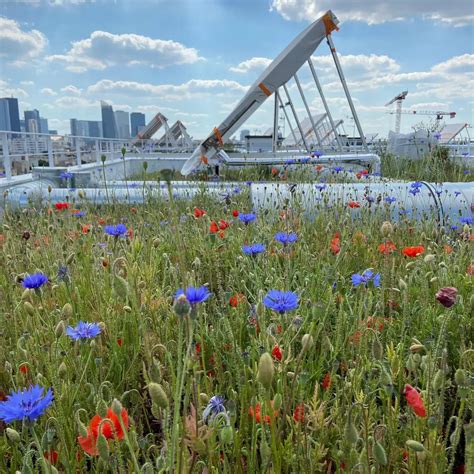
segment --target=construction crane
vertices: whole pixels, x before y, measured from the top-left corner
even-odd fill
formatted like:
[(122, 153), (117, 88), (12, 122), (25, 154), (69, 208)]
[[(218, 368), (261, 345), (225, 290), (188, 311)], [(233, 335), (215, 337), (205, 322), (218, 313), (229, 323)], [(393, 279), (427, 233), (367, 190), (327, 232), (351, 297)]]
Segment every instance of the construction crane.
[(386, 108), (395, 102), (396, 104), (396, 108), (395, 112), (391, 112), (396, 114), (396, 118), (395, 131), (396, 133), (400, 133), (401, 118), (402, 108), (402, 102), (406, 97), (408, 93), (408, 91), (403, 91), (386, 104), (385, 103)]
[(395, 113), (400, 114), (421, 115), (434, 115), (436, 116), (436, 120), (442, 120), (443, 115), (444, 116), (449, 116), (451, 119), (456, 117), (456, 112), (431, 111), (427, 110), (415, 111), (417, 110), (402, 110), (398, 111), (389, 113), (393, 114)]

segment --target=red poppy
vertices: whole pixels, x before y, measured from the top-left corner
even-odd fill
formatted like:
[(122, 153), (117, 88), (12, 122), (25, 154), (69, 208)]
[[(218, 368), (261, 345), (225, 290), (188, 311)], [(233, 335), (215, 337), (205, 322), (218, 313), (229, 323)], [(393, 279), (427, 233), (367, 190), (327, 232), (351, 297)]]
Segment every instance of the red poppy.
[(52, 449), (49, 451), (44, 452), (44, 458), (49, 461), (52, 465), (56, 465), (58, 460), (58, 452)]
[(137, 208), (133, 207), (131, 209), (131, 213), (134, 214), (138, 213), (137, 212)]
[(123, 343), (123, 340), (121, 338), (117, 338), (117, 340), (116, 341), (118, 346), (121, 347), (122, 347)]
[[(255, 407), (251, 406), (249, 408), (249, 415), (253, 418), (255, 419), (256, 423), (261, 423), (262, 421), (261, 411), (261, 407), (260, 403), (256, 403)], [(267, 424), (271, 424), (271, 417), (268, 415), (264, 415), (263, 418), (263, 422)], [(275, 419), (278, 415), (278, 411), (273, 411), (273, 416)], [(272, 407), (273, 409), (273, 402), (270, 402)]]
[(282, 353), (277, 343), (273, 348), (272, 351), (272, 355), (275, 360), (281, 361), (282, 359)]
[(195, 348), (196, 355), (199, 356), (201, 352), (201, 345), (198, 341), (198, 343), (196, 343)]
[(426, 416), (426, 412), (423, 401), (420, 394), (415, 388), (406, 383), (404, 391), (408, 405), (411, 406), (417, 416), (424, 417)]
[(362, 173), (356, 173), (356, 177), (357, 179), (361, 179), (362, 175)]
[(106, 219), (101, 218), (98, 220), (98, 224), (100, 225), (104, 225), (106, 221), (104, 220)]
[(329, 372), (327, 372), (322, 382), (322, 386), (324, 390), (326, 390), (330, 388), (331, 384), (331, 373)]
[(220, 230), (224, 230), (228, 228), (229, 226), (230, 228), (230, 224), (229, 222), (224, 220), (220, 220), (219, 226)]
[(194, 209), (194, 216), (197, 218), (199, 218), (205, 215), (206, 213), (207, 212), (203, 209), (200, 209), (196, 207)]
[(60, 211), (68, 209), (70, 205), (68, 202), (57, 202), (59, 203), (55, 203), (55, 208)]
[(403, 250), (403, 254), (406, 256), (414, 258), (415, 257), (424, 253), (425, 250), (423, 246), (413, 246), (409, 247), (405, 247)]
[(383, 243), (379, 245), (378, 249), (381, 254), (387, 255), (395, 251), (396, 249), (396, 245), (389, 241), (385, 242), (387, 243)]
[(368, 175), (369, 173), (370, 172), (366, 169), (365, 169), (361, 171), (361, 174), (364, 175)]
[[(102, 435), (107, 439), (116, 439), (121, 440), (124, 435), (124, 431), (117, 415), (112, 410), (112, 408), (108, 408), (106, 418), (103, 419), (99, 414), (95, 415), (91, 420), (87, 429), (87, 436), (78, 436), (78, 442), (84, 451), (89, 454), (94, 456), (98, 454), (96, 443), (100, 428)], [(129, 425), (128, 414), (125, 408), (122, 408), (121, 417), (124, 426), (127, 430)]]
[(225, 233), (222, 231), (220, 231), (218, 235), (219, 235), (219, 238), (223, 238), (225, 237)]
[(87, 225), (82, 225), (82, 228), (81, 229), (83, 234), (87, 234), (90, 230), (91, 226), (90, 224), (85, 224)]
[(293, 416), (294, 421), (297, 422), (304, 423), (305, 419), (304, 407), (304, 403), (299, 403), (295, 408)]
[(274, 176), (278, 174), (278, 169), (274, 168), (271, 169), (271, 174)]
[(352, 200), (348, 202), (348, 207), (353, 208), (360, 208), (360, 203), (356, 201), (352, 201)]
[(245, 301), (245, 296), (242, 294), (235, 294), (229, 298), (229, 302), (230, 306), (234, 307), (234, 308), (238, 306), (241, 303)]
[(453, 252), (453, 248), (450, 245), (446, 244), (444, 246), (444, 250), (446, 254), (451, 254)]
[(214, 221), (212, 221), (209, 229), (210, 233), (214, 234), (218, 232), (219, 230), (218, 224)]
[(239, 211), (237, 210), (233, 210), (232, 213), (233, 217), (236, 218), (239, 216)]
[(331, 241), (330, 248), (331, 252), (335, 255), (337, 255), (340, 251), (341, 250), (340, 245), (340, 233), (338, 232), (336, 232), (333, 237)]
[(318, 172), (322, 170), (323, 168), (323, 166), (321, 165), (316, 165), (315, 168), (317, 172), (318, 170)]
[(24, 363), (19, 366), (19, 371), (24, 374), (27, 374), (29, 372), (29, 368), (28, 364)]

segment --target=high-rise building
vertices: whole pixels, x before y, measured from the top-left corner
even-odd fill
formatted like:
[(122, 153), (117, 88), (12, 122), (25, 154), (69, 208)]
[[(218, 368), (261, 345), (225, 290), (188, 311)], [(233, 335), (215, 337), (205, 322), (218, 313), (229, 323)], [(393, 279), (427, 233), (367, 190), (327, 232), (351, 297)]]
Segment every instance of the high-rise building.
[(92, 121), (84, 120), (70, 119), (70, 123), (71, 135), (74, 136), (98, 138), (102, 137), (102, 121)]
[(88, 136), (93, 137), (101, 137), (103, 136), (102, 127), (102, 122), (100, 121), (87, 121), (88, 125)]
[(40, 124), (39, 130), (40, 128), (40, 133), (43, 133), (48, 134), (49, 132), (48, 123), (48, 119), (41, 117), (40, 116), (40, 121), (39, 126)]
[(20, 119), (20, 131), (22, 132), (26, 132), (26, 124), (24, 119)]
[(248, 135), (250, 135), (250, 131), (247, 129), (243, 129), (245, 130), (241, 130), (240, 135), (240, 140), (241, 142), (245, 142), (247, 134)]
[(104, 138), (118, 138), (117, 127), (114, 112), (112, 106), (105, 102), (106, 101), (101, 101), (101, 108), (102, 122), (103, 134)]
[(0, 103), (0, 130), (4, 131), (8, 131), (11, 129), (10, 118), (9, 110), (9, 106), (8, 102), (1, 98)]
[[(4, 130), (15, 131), (21, 131), (19, 113), (18, 103), (18, 99), (14, 98), (0, 98), (0, 107), (3, 112), (1, 113), (8, 115), (8, 128), (4, 128), (0, 127)], [(6, 119), (4, 119), (4, 124), (2, 125), (6, 126)]]
[(145, 127), (146, 122), (145, 121), (145, 114), (137, 112), (132, 112), (130, 116), (131, 128), (131, 135), (132, 137), (136, 137), (142, 128)]
[(115, 120), (117, 128), (117, 138), (127, 139), (130, 138), (130, 128), (129, 113), (118, 109), (115, 113)]
[[(24, 115), (26, 128), (26, 131), (32, 133), (39, 133), (40, 129), (40, 118), (39, 111), (35, 109), (33, 110), (27, 111), (29, 110), (24, 111)], [(36, 126), (30, 124), (34, 122), (36, 122)], [(30, 129), (30, 125), (34, 129)]]

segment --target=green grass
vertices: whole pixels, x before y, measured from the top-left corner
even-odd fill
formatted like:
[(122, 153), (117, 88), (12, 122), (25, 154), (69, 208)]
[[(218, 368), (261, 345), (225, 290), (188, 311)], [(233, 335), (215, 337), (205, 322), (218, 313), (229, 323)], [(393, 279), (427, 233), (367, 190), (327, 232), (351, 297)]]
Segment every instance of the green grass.
[[(390, 235), (382, 235), (380, 220), (362, 211), (359, 219), (351, 218), (347, 208), (321, 212), (314, 222), (303, 219), (297, 205), (283, 213), (262, 213), (247, 227), (232, 217), (232, 211), (250, 212), (248, 196), (245, 191), (226, 204), (215, 201), (204, 193), (191, 201), (151, 201), (137, 208), (115, 204), (97, 209), (79, 201), (76, 206), (87, 213), (80, 219), (67, 212), (32, 207), (20, 213), (6, 209), (0, 241), (0, 393), (37, 383), (54, 389), (55, 402), (33, 427), (17, 421), (7, 425), (19, 434), (14, 441), (0, 425), (0, 472), (48, 472), (51, 464), (41, 461), (43, 451), (58, 451), (56, 470), (64, 472), (220, 472), (231, 473), (278, 472), (443, 473), (464, 462), (463, 426), (471, 422), (474, 403), (473, 378), (474, 302), (472, 228), (456, 233), (440, 230), (432, 220), (418, 223), (399, 221)], [(98, 457), (85, 454), (76, 441), (81, 428), (116, 399), (120, 400), (131, 418), (126, 438), (109, 442)], [(207, 285), (213, 296), (199, 306), (192, 318), (175, 314), (172, 295), (190, 285)], [(262, 305), (265, 294), (272, 288), (295, 291), (299, 296), (299, 309), (280, 315)], [(64, 334), (64, 326), (75, 325), (79, 320), (102, 323), (103, 333), (91, 342), (77, 343)], [(274, 372), (268, 389), (259, 382), (258, 365), (261, 353), (270, 352), (278, 344), (283, 360), (274, 362)], [(352, 287), (351, 275), (369, 268), (381, 274), (382, 288)], [(201, 415), (213, 395), (223, 396), (229, 422), (221, 415), (207, 425)], [(420, 390), (428, 416), (417, 417), (402, 394), (406, 383)], [(23, 291), (20, 278), (37, 270), (45, 273), (51, 282), (38, 291)], [(459, 295), (455, 305), (448, 310), (435, 299), (436, 291), (445, 286), (457, 287)], [(134, 236), (116, 239), (105, 236), (102, 223), (115, 224), (123, 220)], [(296, 231), (299, 240), (286, 251), (272, 238), (277, 231)], [(241, 253), (243, 243), (265, 242), (268, 251), (254, 259)], [(222, 237), (209, 233), (210, 220), (234, 220)], [(255, 423), (248, 410), (259, 402), (272, 423)], [(161, 385), (167, 399), (151, 400), (147, 386), (151, 381)], [(404, 257), (402, 248), (422, 244), (426, 252), (415, 258)], [(398, 250), (383, 256), (377, 247), (389, 239)], [(331, 240), (340, 232), (340, 253), (331, 252)], [(295, 408), (304, 404), (304, 422), (294, 420)], [(423, 445), (421, 453), (406, 447), (410, 439)], [(193, 213), (194, 206), (207, 210), (206, 216), (196, 219)], [(303, 335), (310, 334), (313, 343), (303, 351)], [(60, 266), (68, 268), (65, 280), (57, 277)], [(237, 308), (229, 305), (229, 297), (239, 295)], [(88, 233), (82, 233), (84, 224), (92, 225)]]

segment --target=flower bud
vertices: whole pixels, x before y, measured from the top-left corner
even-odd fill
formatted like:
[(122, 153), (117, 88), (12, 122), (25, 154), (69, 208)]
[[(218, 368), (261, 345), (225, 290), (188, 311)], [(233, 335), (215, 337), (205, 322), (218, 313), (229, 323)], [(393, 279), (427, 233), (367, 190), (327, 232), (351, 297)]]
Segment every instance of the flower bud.
[(18, 443), (20, 443), (21, 439), (20, 435), (19, 434), (16, 430), (13, 429), (8, 427), (5, 431), (7, 436), (9, 440), (10, 441), (15, 444)]
[(64, 361), (59, 365), (58, 370), (58, 374), (59, 378), (63, 380), (66, 378), (67, 374), (67, 367)]
[(226, 426), (220, 430), (220, 438), (222, 442), (224, 445), (228, 445), (232, 443), (233, 441), (233, 428), (230, 426)]
[(440, 390), (442, 386), (443, 382), (443, 371), (440, 369), (438, 369), (433, 379), (433, 383), (432, 384), (434, 389), (436, 390)]
[(188, 316), (190, 312), (191, 308), (191, 307), (185, 295), (183, 294), (182, 294), (176, 298), (173, 308), (176, 315), (182, 317)]
[(124, 306), (123, 307), (124, 312), (130, 313), (132, 312), (132, 308), (130, 306), (126, 305)]
[(62, 318), (65, 319), (69, 319), (73, 314), (73, 309), (71, 304), (70, 303), (66, 303), (63, 307), (61, 311)]
[(408, 448), (416, 452), (423, 452), (425, 449), (422, 443), (419, 442), (414, 440), (407, 440), (406, 443), (405, 443)]
[(314, 341), (313, 337), (309, 334), (304, 334), (302, 338), (302, 351), (305, 352), (309, 350), (313, 347)]
[(30, 289), (25, 289), (22, 294), (21, 299), (22, 301), (26, 301), (31, 299), (31, 293)]
[(433, 262), (435, 259), (435, 255), (431, 254), (427, 254), (424, 258), (424, 262), (428, 264)]
[(387, 457), (385, 450), (382, 445), (378, 442), (375, 442), (373, 451), (374, 457), (377, 463), (382, 466), (386, 466), (388, 462)]
[(60, 320), (55, 329), (55, 334), (56, 338), (57, 338), (61, 337), (65, 330), (65, 324), (63, 320)]
[(108, 409), (107, 405), (105, 401), (101, 399), (97, 404), (96, 409), (97, 413), (102, 417), (100, 418), (106, 418)]
[(96, 445), (100, 458), (107, 463), (109, 459), (109, 447), (106, 439), (104, 435), (100, 432), (97, 438)]
[(463, 387), (468, 385), (469, 381), (465, 370), (460, 368), (456, 370), (454, 378), (457, 385)]
[(393, 225), (388, 221), (384, 221), (380, 229), (382, 235), (386, 237), (387, 237), (393, 233)]
[(424, 352), (425, 350), (425, 346), (422, 344), (414, 344), (409, 347), (411, 348), (409, 348), (412, 353), (417, 353)]
[(68, 264), (68, 265), (72, 263), (75, 257), (75, 255), (76, 254), (72, 253), (71, 254), (70, 253), (66, 259), (66, 264)]
[(373, 357), (377, 360), (381, 360), (383, 357), (383, 347), (378, 337), (375, 337), (372, 343), (372, 353)]
[(351, 444), (355, 444), (359, 438), (357, 430), (352, 422), (352, 417), (350, 412), (345, 426), (344, 432), (344, 436), (345, 440), (349, 442)]
[(32, 316), (35, 314), (35, 310), (32, 304), (28, 301), (24, 301), (23, 305), (25, 310), (28, 314), (28, 315)]
[(407, 290), (408, 286), (404, 280), (400, 278), (399, 281), (399, 286), (401, 290)]
[(112, 412), (120, 418), (122, 415), (122, 411), (123, 407), (121, 403), (118, 399), (114, 399), (111, 406)]
[(269, 353), (265, 352), (265, 353), (261, 355), (257, 374), (257, 379), (266, 389), (270, 389), (272, 383), (274, 372), (274, 366), (272, 357)]
[(148, 386), (149, 395), (152, 400), (152, 402), (156, 404), (159, 408), (166, 409), (168, 408), (169, 404), (168, 398), (166, 394), (161, 385), (157, 383), (151, 382)]
[(279, 393), (277, 393), (274, 398), (273, 401), (273, 409), (277, 412), (280, 408), (282, 404), (282, 395)]

